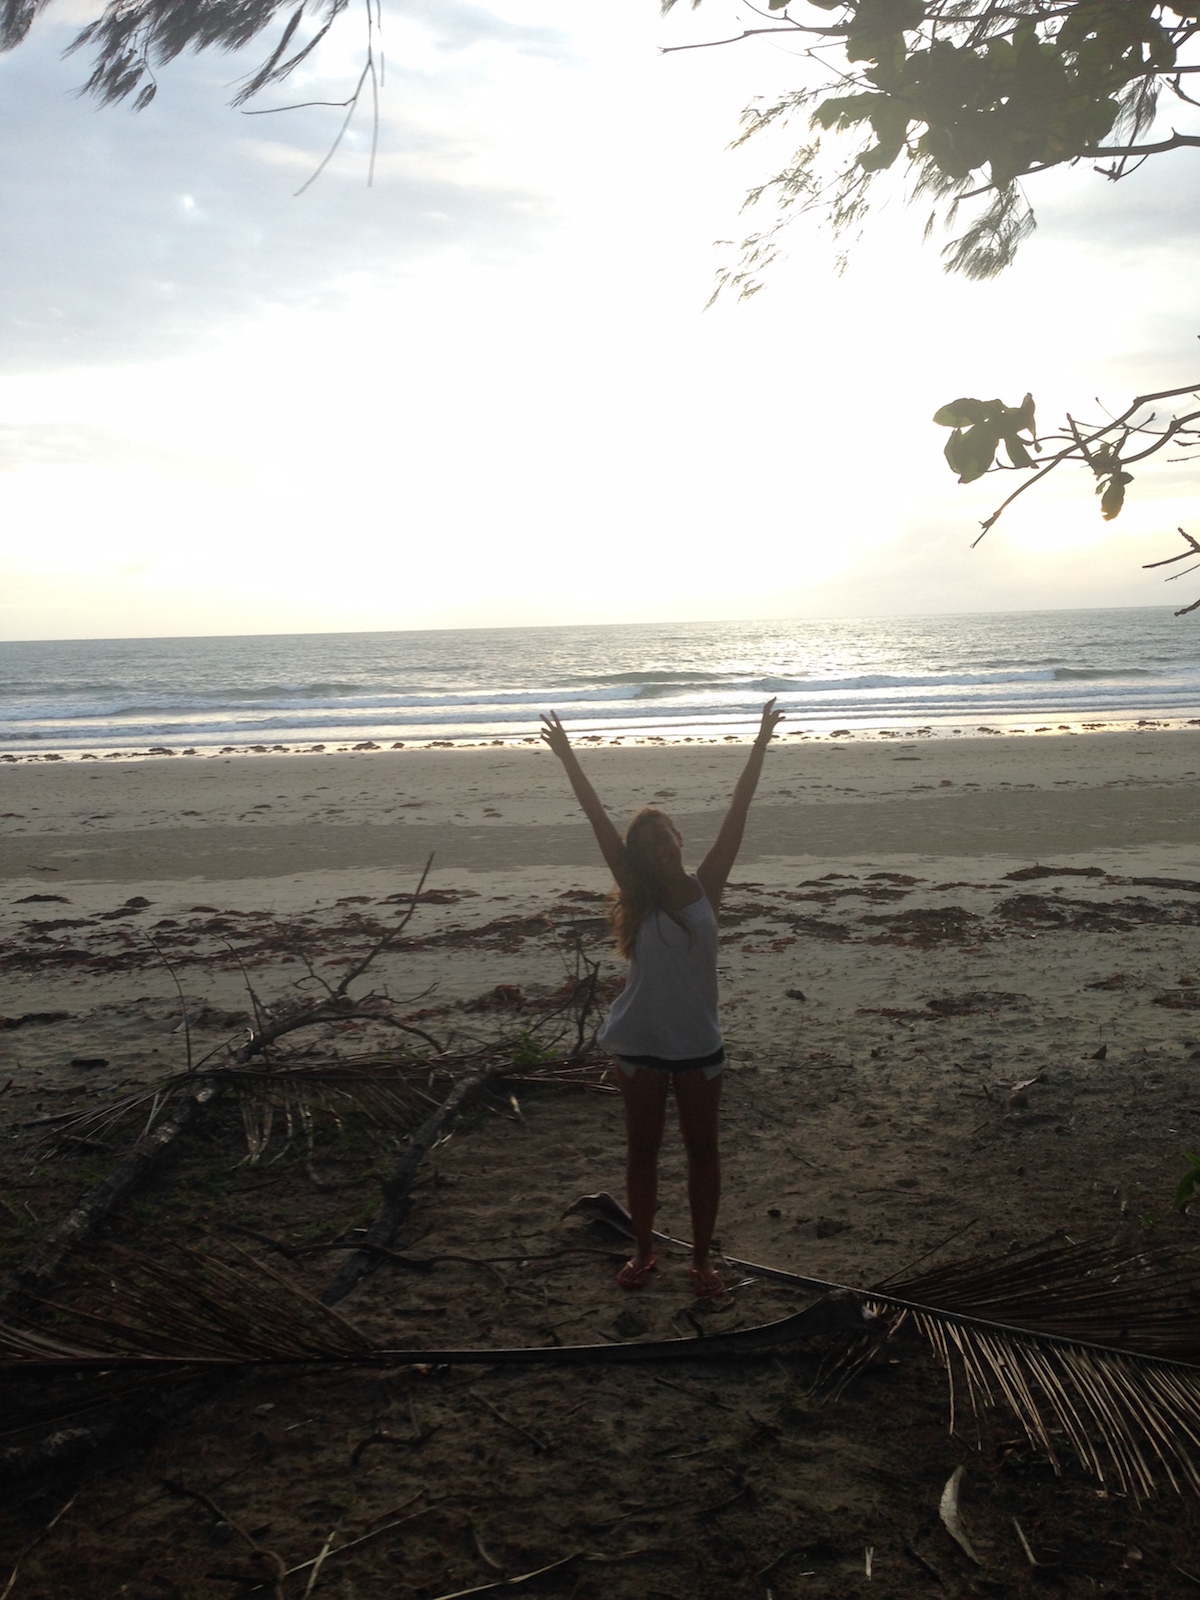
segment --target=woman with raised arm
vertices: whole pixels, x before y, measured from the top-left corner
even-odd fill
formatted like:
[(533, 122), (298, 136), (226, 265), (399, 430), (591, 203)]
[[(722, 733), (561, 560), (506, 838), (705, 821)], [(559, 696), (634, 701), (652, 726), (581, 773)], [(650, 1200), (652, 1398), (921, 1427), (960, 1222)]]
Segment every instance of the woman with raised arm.
[(717, 838), (694, 875), (684, 868), (681, 835), (664, 811), (650, 805), (635, 814), (622, 839), (581, 767), (557, 714), (544, 715), (541, 737), (561, 762), (617, 884), (612, 921), (619, 951), (629, 962), (626, 984), (596, 1038), (617, 1059), (627, 1130), (627, 1192), (636, 1248), (616, 1279), (623, 1289), (640, 1289), (658, 1265), (653, 1245), (658, 1163), (669, 1089), (674, 1091), (687, 1158), (693, 1249), (690, 1278), (697, 1299), (722, 1293), (725, 1286), (710, 1257), (720, 1192), (718, 1110), (725, 1051), (718, 1021), (717, 916), (722, 893), (742, 842), (747, 814), (761, 774), (765, 750), (781, 717), (772, 698), (764, 707), (760, 727)]

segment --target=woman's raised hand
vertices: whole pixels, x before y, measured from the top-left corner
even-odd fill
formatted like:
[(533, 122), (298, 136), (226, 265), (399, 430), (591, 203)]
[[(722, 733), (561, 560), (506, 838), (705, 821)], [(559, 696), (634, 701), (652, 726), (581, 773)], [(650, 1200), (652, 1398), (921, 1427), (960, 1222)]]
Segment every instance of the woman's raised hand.
[(565, 760), (571, 753), (571, 747), (568, 735), (556, 712), (542, 714), (541, 720), (543, 725), (540, 732), (540, 738), (560, 760)]
[(784, 719), (784, 713), (775, 709), (776, 701), (773, 696), (764, 706), (760, 725), (755, 741), (763, 749), (770, 741), (779, 722)]

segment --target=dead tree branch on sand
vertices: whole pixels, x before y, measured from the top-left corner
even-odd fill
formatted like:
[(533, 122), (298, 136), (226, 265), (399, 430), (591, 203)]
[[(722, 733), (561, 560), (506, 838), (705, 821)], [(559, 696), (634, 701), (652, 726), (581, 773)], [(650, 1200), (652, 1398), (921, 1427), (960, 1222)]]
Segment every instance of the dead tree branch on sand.
[[(155, 1170), (180, 1136), (228, 1092), (230, 1082), (215, 1072), (203, 1076), (197, 1069), (121, 1104), (121, 1111), (151, 1099), (151, 1110), (142, 1134), (115, 1171), (89, 1192), (0, 1283), (0, 1308), (20, 1299), (45, 1295), (67, 1251), (87, 1237)], [(403, 917), (348, 970), (335, 988), (326, 984), (328, 995), (314, 1005), (282, 1009), (273, 1017), (263, 1012), (252, 992), (257, 1021), (247, 1040), (234, 1053), (230, 1066), (244, 1068), (262, 1056), (272, 1043), (307, 1026), (353, 1016), (359, 1004), (348, 995), (349, 986), (402, 935), (416, 912), (434, 858), (428, 858)], [(158, 1121), (164, 1103), (171, 1091), (193, 1088), (171, 1114)], [(78, 1131), (75, 1121), (66, 1130)]]
[(362, 1241), (360, 1249), (346, 1259), (334, 1279), (319, 1296), (323, 1304), (331, 1306), (343, 1299), (379, 1262), (377, 1251), (389, 1248), (408, 1209), (409, 1193), (421, 1163), (447, 1124), (503, 1070), (492, 1064), (459, 1081), (446, 1099), (414, 1134), (391, 1176), (384, 1184), (384, 1205)]

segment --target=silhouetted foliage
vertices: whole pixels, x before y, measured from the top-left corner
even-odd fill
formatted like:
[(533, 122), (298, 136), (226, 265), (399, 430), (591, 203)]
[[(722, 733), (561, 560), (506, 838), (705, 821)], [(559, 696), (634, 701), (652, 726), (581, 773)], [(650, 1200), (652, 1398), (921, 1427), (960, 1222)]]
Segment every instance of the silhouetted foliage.
[[(673, 48), (729, 45), (767, 33), (802, 41), (808, 80), (771, 104), (748, 107), (738, 144), (803, 112), (807, 137), (780, 174), (749, 192), (748, 206), (772, 195), (778, 212), (769, 227), (740, 241), (740, 264), (719, 274), (717, 294), (728, 287), (744, 299), (761, 288), (761, 273), (777, 258), (781, 230), (798, 215), (817, 215), (842, 234), (863, 224), (873, 183), (897, 167), (911, 179), (908, 199), (932, 198), (926, 238), (937, 224), (956, 225), (963, 202), (979, 200), (979, 212), (942, 252), (947, 268), (981, 280), (1003, 271), (1036, 224), (1021, 180), (1056, 167), (1089, 160), (1115, 182), (1151, 158), (1184, 147), (1200, 148), (1200, 135), (1172, 130), (1168, 137), (1150, 137), (1163, 89), (1180, 104), (1200, 107), (1183, 86), (1200, 67), (1182, 57), (1200, 33), (1199, 0), (806, 0), (767, 0), (766, 11), (747, 5), (762, 22), (733, 37)], [(1104, 520), (1117, 518), (1134, 475), (1127, 468), (1173, 443), (1186, 454), (1200, 445), (1200, 409), (1159, 416), (1155, 403), (1200, 395), (1195, 385), (1138, 396), (1119, 416), (1083, 424), (1070, 414), (1056, 432), (1038, 437), (1032, 394), (1016, 406), (966, 396), (939, 408), (932, 420), (952, 431), (943, 453), (964, 485), (996, 470), (1031, 473), (982, 524), (982, 538), (1011, 502), (1065, 461), (1080, 463), (1092, 473)]]
[(991, 277), (1009, 265), (1036, 222), (1019, 180), (1079, 160), (1102, 162), (1104, 175), (1116, 181), (1146, 159), (1183, 146), (1200, 147), (1200, 133), (1147, 140), (1163, 89), (1181, 103), (1196, 106), (1183, 84), (1200, 66), (1181, 59), (1200, 30), (1200, 5), (1193, 0), (809, 0), (767, 0), (767, 11), (748, 7), (768, 25), (749, 27), (735, 39), (787, 33), (802, 45), (807, 81), (772, 103), (748, 107), (739, 142), (803, 113), (807, 137), (781, 172), (749, 193), (748, 205), (770, 194), (779, 208), (775, 223), (741, 242), (741, 265), (724, 273), (722, 282), (745, 296), (760, 287), (759, 273), (775, 256), (779, 230), (796, 213), (817, 212), (841, 232), (862, 222), (872, 183), (898, 164), (913, 181), (912, 196), (933, 199), (929, 224), (955, 225), (964, 200), (980, 199), (979, 212), (944, 251), (947, 267), (973, 278)]
[[(146, 106), (157, 92), (153, 71), (187, 51), (217, 47), (230, 51), (244, 47), (286, 13), (280, 37), (266, 59), (240, 87), (233, 104), (241, 104), (264, 87), (287, 77), (313, 50), (348, 5), (346, 0), (241, 0), (113, 0), (80, 31), (71, 48), (93, 51), (93, 67), (83, 89), (107, 104), (131, 98), (137, 109)], [(23, 41), (34, 21), (51, 0), (0, 0), (0, 50), (9, 50)]]
[[(758, 273), (774, 257), (779, 227), (798, 211), (817, 211), (842, 231), (863, 219), (872, 182), (899, 163), (913, 180), (913, 197), (932, 197), (931, 222), (955, 223), (964, 200), (980, 199), (980, 210), (945, 251), (948, 267), (974, 277), (992, 276), (1008, 265), (1035, 222), (1020, 179), (1079, 159), (1108, 163), (1100, 169), (1114, 181), (1151, 156), (1200, 143), (1200, 133), (1146, 140), (1164, 89), (1180, 103), (1198, 106), (1183, 84), (1200, 66), (1182, 58), (1200, 30), (1199, 0), (798, 0), (766, 0), (766, 8), (747, 7), (764, 21), (736, 37), (786, 33), (802, 43), (808, 80), (773, 103), (748, 108), (741, 140), (803, 112), (809, 136), (777, 175), (751, 192), (751, 204), (770, 193), (780, 208), (775, 223), (743, 241), (741, 266), (724, 274), (729, 286), (746, 295), (759, 287)], [(306, 59), (349, 4), (345, 0), (111, 0), (78, 34), (71, 48), (92, 52), (92, 68), (83, 88), (106, 104), (127, 99), (144, 107), (156, 94), (155, 70), (189, 50), (243, 48), (278, 23), (278, 38), (261, 64), (240, 84), (235, 105), (284, 78)], [(0, 51), (19, 44), (50, 0), (0, 0)]]
[[(1200, 448), (1200, 408), (1163, 417), (1150, 407), (1163, 400), (1200, 399), (1200, 384), (1136, 397), (1122, 414), (1095, 424), (1082, 424), (1071, 414), (1057, 432), (1038, 436), (1034, 398), (1028, 393), (1018, 408), (997, 400), (961, 398), (937, 409), (933, 423), (953, 429), (943, 454), (961, 483), (970, 483), (992, 471), (1035, 469), (982, 524), (981, 539), (1015, 499), (1067, 460), (1084, 465), (1093, 473), (1103, 519), (1114, 520), (1123, 508), (1127, 486), (1135, 480), (1127, 467), (1158, 453), (1169, 444), (1188, 453)], [(1177, 556), (1147, 566), (1170, 565), (1200, 551), (1200, 546), (1181, 527), (1180, 531), (1190, 548)], [(1040, 455), (1046, 446), (1052, 447), (1044, 463), (1037, 463), (1030, 454), (1029, 446)], [(1180, 615), (1200, 608), (1199, 602), (1181, 609)], [(1007, 461), (999, 459), (999, 444), (1003, 443)]]

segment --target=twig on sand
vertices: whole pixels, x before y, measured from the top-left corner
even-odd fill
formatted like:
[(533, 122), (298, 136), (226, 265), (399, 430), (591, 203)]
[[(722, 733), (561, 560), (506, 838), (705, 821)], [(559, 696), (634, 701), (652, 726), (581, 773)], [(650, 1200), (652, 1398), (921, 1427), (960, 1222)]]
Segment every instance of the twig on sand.
[(1015, 1515), (1011, 1520), (1023, 1550), (1031, 1566), (1035, 1568), (1040, 1568), (1044, 1565), (1037, 1559), (1023, 1530)]
[[(307, 1571), (323, 1561), (334, 1559), (349, 1551), (428, 1514), (439, 1503), (434, 1501), (409, 1516), (388, 1522), (360, 1536), (306, 1561), (288, 1569), (284, 1574), (285, 1579)], [(422, 1496), (422, 1491), (394, 1510), (404, 1510)]]
[(504, 1570), (502, 1564), (490, 1554), (483, 1542), (478, 1529), (473, 1520), (468, 1520), (468, 1527), (477, 1552), (486, 1565), (499, 1572)]
[(251, 1003), (255, 1018), (256, 1032), (264, 1033), (266, 1026), (264, 1012), (255, 989), (252, 984), (239, 951), (227, 940), (222, 940), (235, 960), (242, 975)]
[(755, 1583), (764, 1583), (767, 1578), (771, 1576), (792, 1557), (803, 1553), (803, 1546), (788, 1546), (759, 1571), (755, 1575)]
[(185, 1041), (185, 1052), (188, 1074), (193, 1070), (193, 1061), (189, 1015), (186, 1000), (181, 983), (174, 967), (155, 940), (148, 938), (148, 942), (171, 977), (179, 997)]
[(274, 1569), (272, 1587), (275, 1600), (285, 1600), (283, 1584), (289, 1572), (282, 1558), (274, 1551), (263, 1546), (207, 1495), (201, 1491), (190, 1489), (180, 1480), (166, 1480), (165, 1486), (171, 1494), (192, 1500), (203, 1506), (219, 1522), (223, 1522), (247, 1545), (254, 1557)]
[(470, 1388), (466, 1392), (500, 1422), (513, 1431), (525, 1437), (539, 1454), (547, 1453), (549, 1446), (545, 1438), (510, 1418), (477, 1390)]
[(906, 1554), (925, 1570), (944, 1588), (945, 1583), (936, 1567), (924, 1556), (918, 1551), (912, 1543), (906, 1540), (903, 1545)]
[(78, 1491), (62, 1506), (39, 1532), (22, 1549), (15, 1562), (8, 1579), (0, 1595), (0, 1600), (6, 1600), (15, 1586), (22, 1562), (70, 1510), (78, 1497)]
[(376, 942), (361, 960), (348, 969), (333, 992), (335, 998), (346, 998), (350, 984), (363, 974), (374, 961), (401, 936), (415, 914), (427, 878), (431, 870), (434, 857), (432, 853), (427, 859), (407, 910), (399, 922)]
[(507, 1587), (512, 1588), (559, 1570), (586, 1555), (587, 1551), (577, 1550), (567, 1556), (525, 1573), (495, 1580), (484, 1584), (439, 1595), (435, 1600), (467, 1600), (467, 1597), (487, 1593)]
[(440, 1424), (428, 1425), (417, 1425), (412, 1436), (408, 1437), (394, 1434), (385, 1429), (380, 1429), (360, 1441), (351, 1453), (350, 1464), (352, 1468), (357, 1468), (367, 1450), (377, 1444), (397, 1445), (410, 1449), (419, 1447), (440, 1428)]

